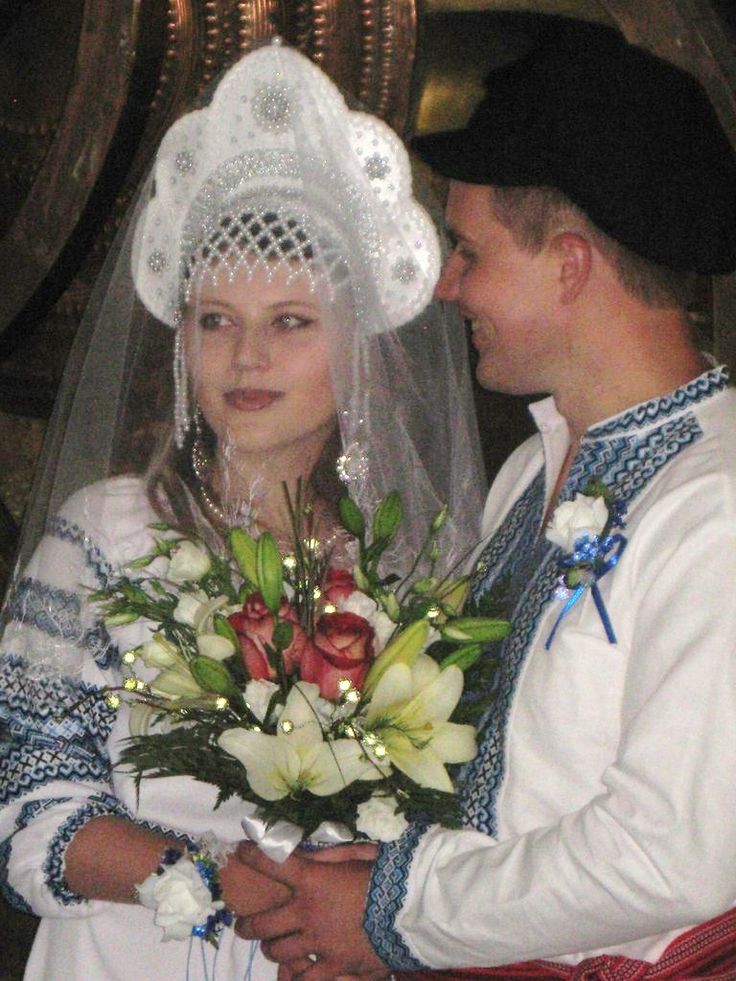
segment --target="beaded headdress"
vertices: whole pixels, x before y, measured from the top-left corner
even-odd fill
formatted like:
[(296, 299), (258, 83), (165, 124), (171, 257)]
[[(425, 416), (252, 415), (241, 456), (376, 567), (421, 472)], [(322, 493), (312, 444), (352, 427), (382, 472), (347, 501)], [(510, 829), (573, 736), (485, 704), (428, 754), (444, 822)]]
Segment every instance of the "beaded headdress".
[[(439, 248), (435, 229), (423, 208), (412, 197), (411, 172), (406, 151), (395, 133), (376, 117), (350, 110), (335, 85), (305, 57), (275, 41), (243, 58), (223, 76), (209, 105), (184, 116), (172, 126), (160, 146), (154, 169), (155, 192), (139, 219), (133, 256), (135, 288), (149, 311), (167, 324), (176, 325), (193, 265), (210, 255), (217, 256), (218, 266), (232, 271), (247, 262), (260, 261), (272, 268), (274, 260), (322, 274), (334, 285), (358, 257), (361, 261), (362, 283), (373, 288), (383, 317), (370, 323), (377, 333), (408, 321), (428, 304), (440, 269)], [(347, 247), (343, 228), (357, 230)]]

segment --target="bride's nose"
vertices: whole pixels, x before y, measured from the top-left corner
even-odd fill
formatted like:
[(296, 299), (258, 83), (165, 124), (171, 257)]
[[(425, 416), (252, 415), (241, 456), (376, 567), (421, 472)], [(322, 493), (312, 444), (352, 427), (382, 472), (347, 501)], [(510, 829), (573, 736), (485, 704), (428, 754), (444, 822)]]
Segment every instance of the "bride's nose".
[(256, 327), (242, 327), (233, 345), (232, 358), (233, 366), (239, 370), (256, 370), (269, 367), (271, 362), (269, 343), (264, 331), (260, 330)]

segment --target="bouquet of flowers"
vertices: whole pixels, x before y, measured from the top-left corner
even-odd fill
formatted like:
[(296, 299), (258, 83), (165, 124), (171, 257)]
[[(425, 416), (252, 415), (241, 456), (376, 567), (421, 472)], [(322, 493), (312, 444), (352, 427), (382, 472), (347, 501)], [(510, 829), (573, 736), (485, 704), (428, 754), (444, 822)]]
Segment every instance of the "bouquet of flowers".
[(142, 618), (152, 622), (152, 639), (122, 656), (130, 672), (122, 687), (105, 693), (114, 708), (125, 698), (131, 705), (131, 738), (120, 759), (137, 777), (187, 775), (218, 787), (217, 805), (235, 794), (266, 831), (278, 822), (292, 825), (293, 845), (330, 825), (348, 840), (356, 833), (375, 840), (392, 840), (404, 830), (408, 816), (455, 827), (459, 809), (446, 765), (468, 761), (476, 752), (474, 727), (451, 721), (463, 690), (463, 672), (480, 658), (488, 642), (502, 638), (510, 627), (504, 620), (461, 615), (468, 588), (467, 577), (440, 579), (432, 574), (438, 557), (437, 537), (447, 516), (445, 508), (433, 520), (413, 571), (426, 559), (430, 573), (414, 580), (385, 572), (380, 565), (401, 524), (402, 508), (398, 494), (387, 495), (369, 522), (349, 496), (340, 500), (340, 522), (356, 542), (358, 560), (351, 570), (335, 567), (314, 537), (310, 506), (302, 507), (299, 490), (290, 508), (294, 550), (284, 556), (268, 532), (256, 538), (241, 528), (233, 529), (222, 555), (198, 539), (181, 536), (159, 523), (152, 552), (133, 562), (131, 572), (92, 595), (102, 605), (108, 626), (126, 624)]

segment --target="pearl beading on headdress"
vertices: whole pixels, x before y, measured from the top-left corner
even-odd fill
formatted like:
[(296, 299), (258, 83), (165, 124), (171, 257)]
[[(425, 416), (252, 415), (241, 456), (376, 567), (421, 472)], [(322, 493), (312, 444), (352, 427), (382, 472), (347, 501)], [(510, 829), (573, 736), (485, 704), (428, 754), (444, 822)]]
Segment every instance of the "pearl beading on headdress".
[[(336, 86), (308, 58), (276, 42), (244, 57), (224, 75), (208, 107), (189, 113), (173, 125), (161, 143), (154, 170), (155, 192), (137, 224), (132, 271), (138, 293), (149, 311), (165, 323), (175, 326), (193, 256), (216, 241), (231, 264), (254, 254), (247, 236), (238, 245), (223, 238), (222, 220), (255, 212), (255, 205), (294, 209), (296, 219), (303, 219), (313, 252), (319, 252), (320, 233), (326, 226), (335, 254), (312, 255), (308, 261), (300, 251), (282, 256), (285, 263), (295, 258), (331, 276), (335, 268), (349, 267), (352, 256), (339, 255), (341, 223), (359, 223), (363, 256), (386, 319), (375, 330), (389, 329), (410, 320), (429, 302), (440, 267), (439, 244), (430, 218), (413, 199), (408, 155), (397, 136), (385, 123), (370, 115), (349, 110)], [(324, 148), (339, 139), (346, 144), (336, 156)]]

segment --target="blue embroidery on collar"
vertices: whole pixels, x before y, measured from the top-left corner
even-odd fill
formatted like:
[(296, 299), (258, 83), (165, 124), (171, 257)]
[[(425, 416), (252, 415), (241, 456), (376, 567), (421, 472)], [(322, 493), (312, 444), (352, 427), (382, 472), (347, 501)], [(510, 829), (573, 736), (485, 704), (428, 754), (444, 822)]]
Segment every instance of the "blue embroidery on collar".
[(604, 423), (589, 430), (585, 438), (594, 440), (617, 434), (623, 434), (632, 430), (647, 427), (692, 407), (728, 387), (729, 383), (729, 374), (727, 369), (719, 367), (704, 373), (671, 393), (645, 402)]

